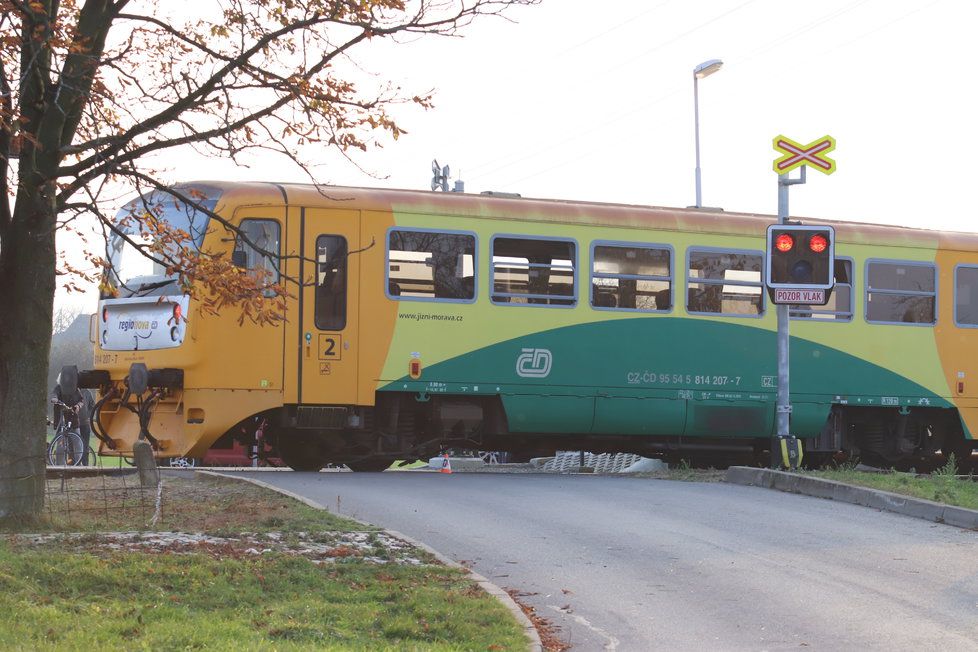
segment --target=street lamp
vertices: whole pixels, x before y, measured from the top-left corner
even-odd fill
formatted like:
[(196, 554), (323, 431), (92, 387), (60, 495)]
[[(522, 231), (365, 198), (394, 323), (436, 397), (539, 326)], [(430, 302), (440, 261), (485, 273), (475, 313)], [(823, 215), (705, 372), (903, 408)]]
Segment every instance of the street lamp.
[(694, 117), (695, 139), (696, 166), (695, 171), (695, 191), (696, 195), (695, 208), (702, 208), (699, 131), (698, 92), (698, 83), (699, 79), (704, 78), (718, 71), (722, 67), (723, 63), (720, 59), (712, 59), (704, 62), (696, 66), (693, 71), (694, 89)]

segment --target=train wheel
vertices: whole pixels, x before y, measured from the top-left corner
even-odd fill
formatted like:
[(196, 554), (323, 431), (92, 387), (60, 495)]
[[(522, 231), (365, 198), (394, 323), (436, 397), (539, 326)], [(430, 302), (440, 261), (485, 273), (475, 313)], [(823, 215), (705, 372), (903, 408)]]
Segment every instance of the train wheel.
[(326, 461), (323, 457), (317, 442), (309, 438), (294, 436), (281, 436), (277, 445), (283, 462), (294, 470), (303, 472), (318, 471), (325, 466)]

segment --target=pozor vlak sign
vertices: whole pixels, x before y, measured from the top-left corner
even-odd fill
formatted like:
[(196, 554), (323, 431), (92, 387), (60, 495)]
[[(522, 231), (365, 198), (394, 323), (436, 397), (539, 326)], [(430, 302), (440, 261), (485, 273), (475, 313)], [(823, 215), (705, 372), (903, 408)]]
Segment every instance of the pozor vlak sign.
[(777, 304), (802, 305), (825, 305), (829, 298), (826, 290), (819, 289), (814, 290), (777, 288), (773, 288), (770, 290), (773, 303)]

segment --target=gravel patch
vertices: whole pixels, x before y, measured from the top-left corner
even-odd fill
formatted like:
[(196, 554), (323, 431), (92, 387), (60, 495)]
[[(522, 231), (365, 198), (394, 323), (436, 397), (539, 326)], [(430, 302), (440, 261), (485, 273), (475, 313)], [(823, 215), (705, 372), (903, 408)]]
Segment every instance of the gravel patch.
[(408, 543), (381, 531), (356, 532), (305, 532), (242, 534), (228, 537), (179, 532), (134, 532), (31, 534), (10, 535), (6, 538), (11, 544), (32, 547), (46, 546), (94, 554), (114, 552), (138, 552), (154, 554), (206, 554), (219, 558), (238, 558), (271, 554), (282, 554), (304, 557), (317, 564), (330, 563), (345, 559), (353, 559), (371, 563), (417, 565), (436, 563), (429, 555)]

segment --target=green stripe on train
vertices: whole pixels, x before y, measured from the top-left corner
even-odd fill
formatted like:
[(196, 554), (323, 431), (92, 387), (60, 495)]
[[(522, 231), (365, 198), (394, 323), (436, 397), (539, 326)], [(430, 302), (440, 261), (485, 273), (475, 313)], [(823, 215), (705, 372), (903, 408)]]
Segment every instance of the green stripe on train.
[[(488, 346), (425, 368), (421, 379), (413, 381), (405, 376), (384, 386), (381, 390), (457, 394), (501, 394), (512, 432), (711, 436), (770, 436), (774, 423), (777, 368), (776, 333), (753, 326), (705, 320), (661, 317), (645, 319), (627, 319), (581, 324), (534, 333)], [(808, 437), (818, 435), (834, 402), (873, 406), (919, 405), (950, 407), (950, 403), (913, 380), (839, 350), (799, 338), (791, 338), (792, 433)]]

